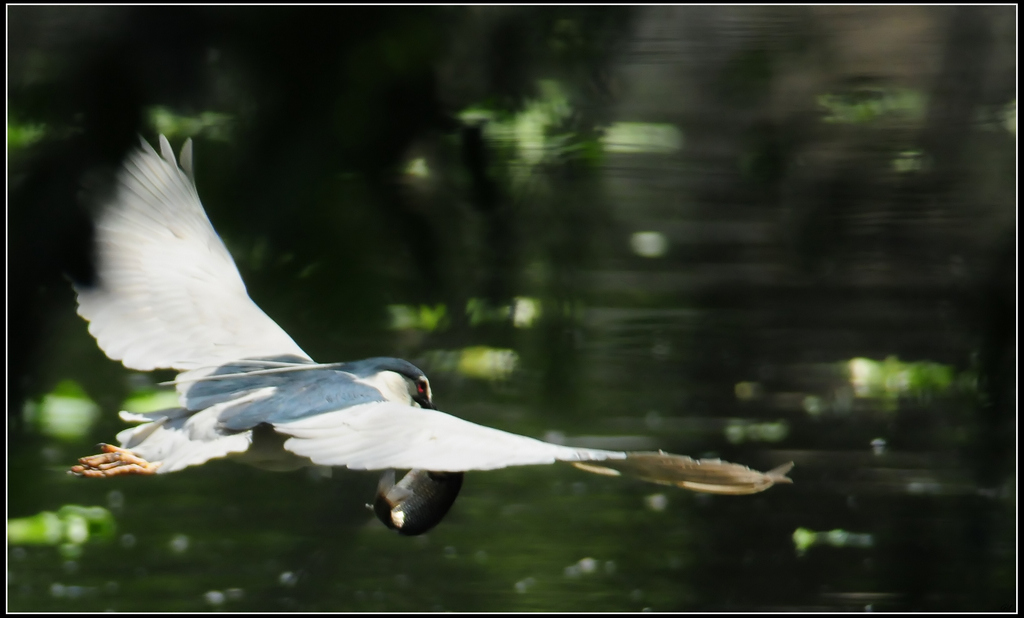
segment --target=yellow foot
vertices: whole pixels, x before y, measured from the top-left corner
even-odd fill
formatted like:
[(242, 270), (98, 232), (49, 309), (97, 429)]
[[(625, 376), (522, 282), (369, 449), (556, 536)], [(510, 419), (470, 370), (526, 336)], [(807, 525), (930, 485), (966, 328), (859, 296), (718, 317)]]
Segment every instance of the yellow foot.
[(78, 459), (80, 465), (71, 466), (69, 473), (78, 476), (92, 478), (99, 478), (130, 474), (155, 474), (162, 462), (151, 463), (135, 455), (131, 451), (107, 444), (100, 444), (99, 447), (104, 453)]

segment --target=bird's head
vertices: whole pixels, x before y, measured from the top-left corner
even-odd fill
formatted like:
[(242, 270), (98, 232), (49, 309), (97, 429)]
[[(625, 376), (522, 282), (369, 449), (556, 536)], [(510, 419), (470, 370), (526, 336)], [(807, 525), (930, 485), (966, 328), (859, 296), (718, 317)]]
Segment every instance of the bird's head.
[(388, 357), (376, 357), (343, 364), (342, 369), (354, 375), (361, 381), (378, 389), (388, 400), (401, 402), (427, 409), (436, 409), (433, 402), (429, 381), (424, 372), (410, 362), (401, 359)]

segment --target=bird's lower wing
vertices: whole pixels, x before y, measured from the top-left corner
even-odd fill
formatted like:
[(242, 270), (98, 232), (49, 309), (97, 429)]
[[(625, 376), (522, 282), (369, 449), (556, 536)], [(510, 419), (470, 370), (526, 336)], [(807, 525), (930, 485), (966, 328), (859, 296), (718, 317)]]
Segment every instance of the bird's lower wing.
[(289, 437), (283, 445), (286, 449), (317, 464), (370, 470), (394, 468), (431, 470), (437, 472), (462, 472), (567, 461), (586, 471), (604, 474), (629, 476), (652, 482), (677, 486), (696, 491), (725, 494), (747, 494), (762, 491), (776, 483), (792, 482), (784, 475), (793, 465), (788, 464), (766, 473), (719, 460), (698, 460), (662, 452), (631, 453), (561, 446), (478, 425), (438, 411), (416, 408), (394, 403), (372, 403), (274, 425), (276, 431)]
[(293, 421), (273, 424), (275, 431), (290, 437), (284, 444), (285, 449), (312, 460), (314, 464), (370, 470), (394, 468), (403, 469), (421, 469), (439, 472), (462, 472), (472, 470), (488, 470), (523, 465), (549, 464), (559, 460), (573, 462), (625, 458), (625, 453), (560, 446), (478, 425), (438, 411), (385, 402), (364, 404)]

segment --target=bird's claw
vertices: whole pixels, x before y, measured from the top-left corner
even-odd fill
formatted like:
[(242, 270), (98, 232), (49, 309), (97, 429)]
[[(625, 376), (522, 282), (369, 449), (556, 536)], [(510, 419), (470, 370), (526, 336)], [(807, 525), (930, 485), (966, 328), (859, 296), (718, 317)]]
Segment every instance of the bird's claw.
[(104, 453), (85, 457), (79, 459), (79, 465), (71, 466), (69, 473), (77, 476), (91, 478), (99, 478), (130, 474), (141, 474), (146, 475), (155, 474), (162, 462), (149, 462), (135, 455), (131, 451), (107, 444), (99, 444), (98, 448)]

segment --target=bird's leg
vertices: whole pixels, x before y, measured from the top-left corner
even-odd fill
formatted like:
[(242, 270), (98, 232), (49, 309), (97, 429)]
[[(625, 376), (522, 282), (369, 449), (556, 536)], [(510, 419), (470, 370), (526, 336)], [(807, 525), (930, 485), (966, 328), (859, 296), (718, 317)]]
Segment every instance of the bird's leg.
[(99, 478), (130, 474), (141, 474), (146, 475), (155, 474), (162, 462), (151, 463), (135, 455), (131, 451), (107, 444), (100, 444), (99, 448), (103, 453), (78, 459), (80, 464), (71, 467), (69, 473), (78, 476), (92, 478)]

